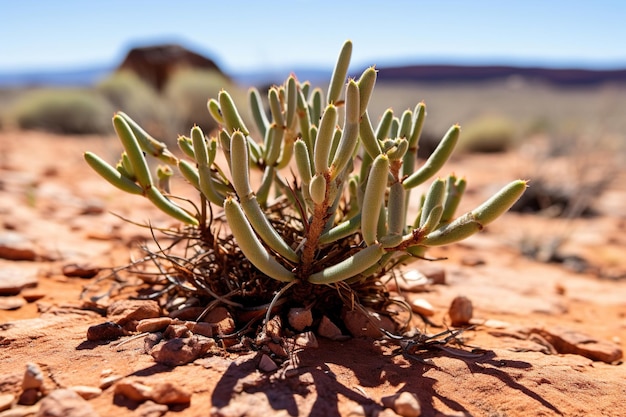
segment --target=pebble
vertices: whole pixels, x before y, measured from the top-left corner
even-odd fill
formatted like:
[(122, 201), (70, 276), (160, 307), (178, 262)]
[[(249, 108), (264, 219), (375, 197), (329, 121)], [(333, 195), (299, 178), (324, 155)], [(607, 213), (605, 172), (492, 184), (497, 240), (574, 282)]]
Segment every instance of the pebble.
[(549, 328), (532, 329), (530, 334), (535, 333), (540, 335), (552, 345), (558, 353), (565, 354), (576, 354), (590, 359), (607, 363), (613, 363), (618, 361), (623, 358), (623, 352), (619, 345), (608, 341), (602, 341), (584, 333), (557, 326)]
[(38, 411), (41, 405), (37, 404), (30, 406), (19, 406), (19, 405), (7, 410), (0, 413), (0, 417), (31, 417), (35, 415)]
[(216, 336), (219, 332), (218, 326), (216, 324), (204, 322), (198, 322), (188, 321), (184, 323), (187, 329), (194, 334), (198, 334), (207, 337), (212, 337)]
[(301, 333), (295, 336), (295, 345), (302, 348), (318, 348), (319, 344), (315, 335), (312, 331)]
[(107, 317), (112, 321), (122, 326), (131, 331), (135, 331), (137, 323), (138, 322), (144, 319), (160, 317), (161, 313), (158, 302), (151, 300), (120, 300), (112, 303), (107, 309)]
[(16, 232), (4, 232), (0, 234), (0, 258), (16, 261), (35, 261), (38, 257), (32, 242), (23, 235)]
[(42, 396), (42, 392), (37, 389), (31, 388), (22, 391), (18, 399), (17, 403), (21, 405), (30, 406), (36, 404), (40, 400)]
[(43, 386), (44, 378), (43, 374), (40, 368), (37, 364), (33, 363), (27, 363), (25, 372), (23, 377), (22, 384), (22, 389), (26, 390), (30, 389), (41, 390)]
[(191, 333), (187, 326), (181, 323), (175, 323), (169, 325), (163, 334), (164, 338), (168, 339), (181, 338), (190, 337)]
[(277, 364), (268, 356), (264, 354), (262, 354), (260, 360), (259, 359), (258, 369), (263, 372), (268, 373), (276, 371), (278, 368)]
[(313, 325), (313, 317), (312, 313), (310, 309), (298, 308), (291, 308), (288, 313), (288, 320), (289, 324), (294, 330), (299, 331), (303, 331), (307, 327)]
[(67, 388), (75, 392), (83, 398), (83, 399), (88, 400), (97, 397), (102, 394), (102, 389), (97, 387), (79, 385), (73, 386)]
[(0, 298), (0, 310), (10, 311), (11, 310), (17, 310), (23, 306), (27, 303), (25, 299), (20, 296), (4, 296)]
[(444, 267), (435, 263), (429, 263), (424, 265), (420, 266), (419, 271), (424, 275), (430, 280), (432, 284), (439, 285), (446, 285), (446, 271)]
[(469, 323), (473, 316), (473, 305), (470, 299), (464, 296), (456, 296), (453, 300), (450, 306), (448, 313), (450, 317), (452, 326), (461, 326), (465, 325)]
[(12, 406), (15, 401), (15, 396), (11, 394), (0, 394), (0, 412), (8, 409)]
[(87, 331), (87, 340), (92, 341), (110, 341), (115, 340), (127, 334), (123, 327), (116, 323), (110, 321), (99, 324), (90, 326)]
[(99, 386), (100, 389), (105, 390), (110, 387), (114, 384), (119, 381), (124, 377), (120, 375), (109, 375), (101, 378)]
[(34, 273), (28, 273), (21, 269), (13, 268), (4, 268), (0, 268), (0, 295), (7, 296), (18, 295), (24, 288), (37, 286), (38, 280)]
[(433, 316), (435, 313), (433, 306), (426, 300), (422, 298), (414, 298), (410, 300), (410, 304), (412, 311), (420, 315), (428, 317)]
[(228, 309), (224, 307), (216, 307), (209, 312), (203, 320), (205, 322), (217, 325), (218, 335), (228, 335), (233, 333), (236, 331), (236, 327), (235, 322), (233, 318)]
[(342, 333), (339, 327), (332, 322), (327, 316), (323, 316), (318, 327), (317, 332), (319, 336), (327, 338), (333, 340), (339, 340), (345, 337)]
[(75, 392), (69, 389), (58, 389), (53, 391), (41, 400), (41, 404), (39, 410), (35, 417), (97, 417), (98, 415), (91, 405), (84, 399)]
[(391, 332), (395, 331), (396, 326), (392, 319), (387, 316), (381, 315), (373, 311), (369, 311), (370, 319), (363, 314), (360, 310), (347, 310), (343, 313), (342, 318), (346, 327), (352, 336), (357, 337), (379, 338), (382, 337), (382, 332), (378, 329), (381, 328)]
[(168, 317), (160, 317), (156, 318), (152, 318), (144, 319), (139, 321), (136, 327), (136, 331), (140, 333), (146, 332), (151, 333), (161, 331), (168, 327), (172, 323), (172, 319)]
[(115, 385), (115, 394), (122, 395), (136, 402), (144, 402), (150, 400), (158, 404), (170, 405), (177, 404), (188, 404), (191, 399), (191, 394), (171, 382), (165, 381), (154, 381), (122, 380)]
[(404, 417), (419, 417), (421, 414), (421, 408), (417, 396), (412, 393), (404, 391), (400, 393), (382, 398), (382, 402), (385, 407), (390, 408), (398, 415)]
[(387, 284), (387, 288), (391, 291), (398, 290), (409, 292), (420, 292), (425, 290), (425, 289), (431, 282), (426, 276), (416, 269), (413, 269), (403, 273), (395, 279), (393, 279)]
[(168, 406), (163, 404), (158, 404), (150, 400), (148, 400), (143, 403), (136, 409), (135, 414), (141, 417), (160, 417), (166, 414), (169, 410)]
[(192, 362), (200, 357), (216, 346), (216, 340), (198, 335), (194, 335), (188, 338), (179, 338), (163, 341), (154, 346), (150, 352), (157, 363), (163, 364), (169, 366), (177, 366), (186, 364)]
[(64, 276), (69, 277), (86, 278), (86, 279), (94, 277), (100, 272), (101, 268), (87, 265), (67, 264), (62, 267), (62, 272)]

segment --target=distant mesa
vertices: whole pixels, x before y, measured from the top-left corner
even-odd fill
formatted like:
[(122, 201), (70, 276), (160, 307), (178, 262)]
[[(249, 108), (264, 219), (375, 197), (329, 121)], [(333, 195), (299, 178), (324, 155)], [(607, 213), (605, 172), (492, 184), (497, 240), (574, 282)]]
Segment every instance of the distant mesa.
[(411, 81), (435, 83), (440, 82), (475, 82), (508, 79), (512, 77), (518, 77), (522, 79), (549, 83), (555, 85), (569, 86), (586, 85), (597, 85), (607, 82), (626, 83), (626, 70), (622, 69), (614, 70), (561, 69), (553, 68), (503, 66), (466, 66), (444, 65), (417, 65), (413, 66), (405, 66), (381, 68), (378, 75), (379, 81)]
[(146, 82), (150, 84), (158, 91), (162, 90), (174, 73), (182, 69), (203, 69), (216, 71), (228, 78), (213, 60), (175, 44), (160, 45), (132, 48), (117, 69), (117, 71), (128, 70), (135, 73)]

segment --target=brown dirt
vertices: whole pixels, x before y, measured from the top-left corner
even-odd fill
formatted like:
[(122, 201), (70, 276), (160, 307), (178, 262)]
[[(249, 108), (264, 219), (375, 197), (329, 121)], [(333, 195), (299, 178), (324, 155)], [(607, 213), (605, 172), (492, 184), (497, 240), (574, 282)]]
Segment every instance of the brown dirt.
[[(118, 192), (93, 174), (82, 160), (82, 152), (89, 149), (113, 161), (120, 152), (113, 138), (69, 138), (36, 133), (0, 133), (0, 233), (15, 233), (24, 238), (40, 258), (34, 261), (0, 260), (0, 269), (38, 278), (38, 286), (23, 291), (43, 297), (16, 310), (0, 311), (0, 394), (19, 394), (26, 363), (35, 362), (43, 370), (45, 390), (82, 385), (97, 387), (105, 374), (136, 378), (145, 382), (168, 381), (192, 394), (190, 404), (162, 409), (134, 402), (107, 389), (89, 402), (100, 416), (303, 415), (378, 415), (395, 415), (381, 405), (381, 398), (403, 391), (414, 393), (420, 401), (423, 416), (625, 416), (626, 370), (622, 362), (611, 364), (595, 361), (578, 354), (550, 353), (555, 344), (546, 342), (542, 329), (554, 333), (563, 328), (580, 332), (602, 344), (626, 348), (626, 212), (625, 177), (604, 195), (598, 216), (561, 224), (556, 220), (510, 213), (467, 242), (434, 251), (428, 255), (448, 258), (434, 265), (445, 268), (447, 284), (430, 286), (428, 292), (416, 295), (431, 302), (435, 310), (432, 322), (445, 324), (447, 310), (453, 298), (461, 294), (473, 301), (475, 318), (499, 321), (502, 325), (480, 326), (464, 335), (466, 342), (487, 352), (478, 358), (466, 358), (442, 351), (426, 355), (437, 366), (429, 366), (395, 354), (395, 345), (364, 339), (335, 342), (319, 338), (320, 346), (298, 352), (299, 370), (295, 376), (264, 375), (257, 370), (257, 354), (211, 356), (174, 369), (159, 365), (144, 351), (142, 338), (121, 345), (86, 342), (87, 327), (104, 321), (98, 313), (78, 308), (81, 289), (93, 280), (64, 277), (62, 267), (71, 263), (104, 267), (126, 264), (133, 241), (150, 238), (148, 233), (111, 215), (110, 211), (141, 222), (149, 218), (156, 225), (167, 225), (171, 222), (140, 198)], [(484, 184), (500, 185), (523, 174), (519, 154), (467, 156), (451, 162), (441, 173), (453, 171), (470, 179), (465, 209), (484, 199), (492, 189)], [(546, 240), (554, 233), (568, 233), (562, 252), (587, 259), (591, 266), (584, 272), (575, 272), (561, 264), (542, 263), (520, 256), (520, 239)], [(406, 268), (433, 266), (424, 261)]]

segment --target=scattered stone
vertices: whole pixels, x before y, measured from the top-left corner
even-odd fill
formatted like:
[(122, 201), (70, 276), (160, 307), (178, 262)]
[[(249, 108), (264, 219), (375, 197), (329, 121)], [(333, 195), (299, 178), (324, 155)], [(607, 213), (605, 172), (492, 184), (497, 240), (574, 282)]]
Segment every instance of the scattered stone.
[(0, 412), (8, 409), (12, 407), (12, 406), (15, 401), (15, 396), (11, 394), (0, 394)]
[(150, 354), (153, 348), (159, 343), (163, 340), (163, 334), (161, 333), (149, 333), (144, 339), (144, 351), (146, 354)]
[(0, 298), (0, 310), (7, 310), (5, 311), (15, 310), (19, 309), (27, 303), (23, 297), (19, 296), (5, 296)]
[(435, 313), (433, 306), (426, 300), (422, 298), (414, 298), (410, 300), (410, 304), (412, 311), (420, 315), (428, 317), (433, 316)]
[(135, 413), (141, 417), (160, 417), (166, 414), (169, 410), (168, 406), (163, 404), (158, 404), (151, 400), (147, 400), (138, 407), (137, 408)]
[(21, 405), (31, 406), (37, 403), (42, 397), (42, 393), (39, 389), (32, 388), (23, 390), (18, 399), (17, 403)]
[(43, 290), (35, 289), (25, 289), (20, 292), (20, 296), (22, 297), (29, 303), (39, 300), (45, 297), (47, 294), (42, 291)]
[(63, 266), (62, 270), (63, 276), (69, 277), (86, 278), (86, 279), (95, 277), (101, 270), (101, 268), (87, 265), (69, 264)]
[(92, 341), (110, 341), (118, 339), (123, 336), (127, 334), (123, 327), (116, 323), (109, 321), (99, 324), (90, 326), (87, 331), (87, 340)]
[(99, 388), (103, 390), (107, 389), (117, 382), (121, 380), (124, 376), (116, 375), (110, 375), (106, 376), (103, 376), (100, 381)]
[(40, 368), (37, 364), (33, 363), (27, 363), (25, 372), (23, 377), (22, 384), (22, 389), (26, 390), (30, 389), (41, 390), (43, 386), (44, 378), (43, 374)]
[(266, 345), (273, 354), (277, 356), (282, 358), (286, 358), (288, 357), (288, 353), (284, 347), (279, 343), (271, 342), (267, 342)]
[(278, 315), (274, 315), (269, 321), (265, 327), (265, 332), (266, 336), (272, 340), (277, 341), (281, 339), (282, 335), (282, 318)]
[(185, 324), (177, 322), (169, 325), (162, 336), (166, 339), (183, 338), (191, 337), (191, 333)]
[(414, 394), (406, 391), (390, 396), (384, 397), (381, 399), (384, 406), (393, 410), (400, 416), (405, 417), (419, 417), (421, 414), (421, 408), (417, 396)]
[(623, 356), (622, 350), (618, 345), (611, 342), (598, 340), (593, 337), (583, 333), (557, 326), (550, 328), (532, 329), (530, 333), (535, 333), (540, 335), (552, 345), (558, 353), (565, 354), (576, 354), (590, 359), (607, 363), (612, 363), (620, 360)]
[(465, 256), (460, 260), (460, 261), (463, 266), (475, 267), (476, 266), (484, 265), (486, 262), (482, 256), (475, 254), (469, 254)]
[(345, 310), (342, 316), (345, 325), (352, 336), (357, 337), (379, 338), (383, 336), (380, 327), (390, 332), (395, 331), (395, 325), (392, 319), (387, 316), (382, 315), (376, 312), (369, 310), (369, 318), (364, 315), (360, 310)]
[(464, 296), (456, 296), (453, 300), (450, 306), (448, 313), (450, 317), (452, 326), (461, 326), (465, 325), (469, 323), (473, 316), (473, 305), (470, 299)]
[(333, 340), (339, 340), (345, 337), (342, 333), (339, 327), (332, 322), (327, 316), (323, 316), (318, 327), (317, 333), (321, 336)]
[(91, 405), (84, 399), (75, 392), (69, 389), (56, 389), (42, 399), (39, 410), (36, 415), (38, 417), (97, 417), (98, 415)]
[(107, 310), (107, 315), (111, 321), (122, 326), (127, 330), (135, 332), (137, 323), (144, 319), (160, 317), (160, 308), (158, 302), (151, 300), (120, 300), (112, 303)]
[(203, 320), (205, 322), (217, 325), (218, 335), (228, 335), (234, 333), (236, 329), (235, 321), (229, 311), (224, 307), (216, 307), (209, 312)]
[(154, 381), (156, 380), (144, 381), (134, 380), (122, 380), (115, 385), (115, 394), (121, 395), (126, 397), (133, 401), (140, 402), (144, 402), (150, 400), (158, 404), (170, 405), (175, 404), (188, 404), (191, 399), (191, 394), (171, 382), (165, 381)]
[(291, 308), (288, 313), (288, 321), (290, 325), (294, 330), (298, 331), (302, 331), (307, 327), (313, 325), (313, 317), (312, 313), (310, 309), (300, 308)]
[(425, 290), (426, 286), (430, 284), (431, 282), (427, 277), (418, 270), (413, 269), (408, 271), (401, 274), (396, 279), (392, 279), (387, 285), (388, 290), (392, 291), (399, 290), (409, 292), (420, 292)]
[(259, 361), (258, 368), (261, 371), (266, 373), (270, 373), (276, 371), (278, 368), (277, 364), (268, 356), (264, 354), (262, 354)]
[(174, 319), (178, 319), (182, 321), (195, 321), (204, 313), (205, 307), (186, 307), (178, 310), (174, 310), (169, 312), (168, 317)]
[(436, 265), (436, 263), (430, 263), (419, 267), (419, 271), (430, 280), (431, 283), (437, 285), (446, 285), (446, 272), (445, 268), (440, 265)]
[(83, 398), (83, 399), (88, 400), (97, 397), (102, 394), (102, 389), (97, 387), (79, 385), (73, 386), (67, 388), (75, 392)]
[(205, 354), (211, 349), (216, 346), (216, 340), (198, 335), (194, 335), (188, 338), (179, 338), (163, 341), (154, 346), (150, 353), (157, 363), (163, 364), (169, 366), (177, 366), (186, 364), (192, 362), (196, 359)]
[(24, 288), (37, 286), (38, 280), (34, 274), (25, 273), (24, 270), (13, 268), (4, 268), (0, 268), (0, 295), (5, 296), (18, 295)]
[(212, 337), (216, 336), (219, 332), (218, 327), (216, 324), (204, 322), (198, 322), (188, 321), (184, 323), (187, 329), (194, 334), (198, 334), (207, 337)]
[(139, 321), (136, 327), (136, 331), (140, 333), (146, 332), (151, 333), (161, 331), (165, 329), (172, 323), (172, 319), (168, 317), (160, 317), (156, 318), (152, 318), (144, 319)]
[(38, 257), (33, 244), (31, 241), (22, 235), (16, 232), (4, 232), (0, 234), (0, 258), (16, 261), (35, 261)]
[(318, 348), (319, 344), (316, 337), (314, 333), (310, 331), (302, 333), (295, 336), (294, 342), (297, 347), (304, 348)]
[(36, 415), (41, 405), (37, 404), (35, 405), (27, 406), (23, 406), (17, 405), (12, 408), (2, 412), (0, 412), (0, 417), (31, 417)]

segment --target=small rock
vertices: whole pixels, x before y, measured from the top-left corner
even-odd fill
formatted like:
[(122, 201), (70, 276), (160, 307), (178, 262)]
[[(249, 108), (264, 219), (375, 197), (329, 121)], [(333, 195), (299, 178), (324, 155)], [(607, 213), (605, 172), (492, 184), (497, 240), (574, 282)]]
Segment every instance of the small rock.
[(35, 261), (38, 257), (33, 244), (31, 241), (22, 235), (16, 232), (5, 232), (0, 234), (0, 258), (2, 258), (14, 261)]
[(219, 335), (228, 335), (234, 333), (236, 329), (235, 323), (233, 318), (229, 311), (224, 307), (218, 307), (211, 310), (204, 319), (203, 322), (211, 323), (217, 325)]
[(284, 347), (281, 344), (273, 342), (267, 342), (266, 345), (273, 354), (277, 356), (282, 358), (286, 358), (288, 357), (288, 353)]
[(122, 380), (115, 385), (115, 394), (124, 396), (133, 401), (142, 402), (149, 400), (159, 404), (169, 405), (174, 404), (188, 404), (191, 399), (191, 394), (170, 382), (166, 381), (154, 381)]
[(462, 265), (472, 267), (483, 265), (486, 263), (484, 259), (480, 256), (475, 254), (471, 254), (464, 256), (460, 261)]
[(132, 331), (136, 331), (136, 323), (144, 319), (160, 317), (161, 312), (158, 302), (151, 300), (120, 300), (112, 303), (107, 309), (107, 315), (110, 320), (122, 326), (126, 329)]
[(24, 306), (27, 302), (23, 297), (19, 296), (5, 296), (0, 298), (0, 310), (10, 311), (11, 310), (16, 310)]
[(343, 338), (344, 336), (338, 326), (333, 323), (327, 316), (323, 316), (318, 327), (317, 333), (321, 336), (333, 340), (338, 340)]
[(27, 363), (25, 372), (23, 377), (22, 384), (22, 389), (26, 390), (30, 389), (41, 390), (43, 386), (44, 378), (43, 374), (40, 368), (37, 364), (33, 363)]
[(158, 364), (159, 363), (170, 366), (177, 366), (186, 364), (192, 362), (196, 359), (205, 354), (212, 348), (216, 346), (215, 340), (201, 336), (195, 335), (191, 337), (182, 339), (178, 338), (160, 342), (152, 349), (150, 353)]
[(274, 315), (269, 321), (265, 327), (265, 333), (271, 340), (277, 341), (281, 339), (282, 335), (282, 320), (280, 316)]
[(109, 375), (102, 378), (101, 378), (99, 386), (100, 389), (105, 390), (110, 387), (114, 384), (119, 381), (123, 378), (123, 376), (117, 375)]
[(555, 348), (558, 353), (565, 354), (576, 354), (590, 359), (607, 363), (612, 363), (618, 361), (623, 357), (623, 353), (620, 347), (616, 344), (606, 341), (600, 341), (586, 334), (557, 326), (547, 329), (532, 329), (530, 333), (536, 333), (540, 335), (550, 343)]
[(127, 334), (127, 333), (119, 324), (110, 321), (99, 324), (90, 326), (87, 331), (87, 339), (90, 341), (110, 341), (115, 340)]
[(39, 389), (31, 388), (29, 389), (23, 390), (18, 399), (17, 403), (21, 405), (26, 405), (28, 406), (36, 404), (42, 397), (42, 393)]
[(435, 263), (429, 263), (419, 267), (419, 271), (430, 280), (432, 284), (441, 285), (446, 285), (446, 272), (445, 268)]
[(204, 322), (198, 322), (188, 321), (184, 323), (187, 328), (190, 332), (194, 334), (198, 334), (207, 337), (212, 337), (216, 336), (219, 332), (218, 327), (216, 324)]
[(151, 400), (147, 400), (136, 409), (136, 414), (141, 417), (160, 417), (166, 414), (169, 410), (168, 406), (163, 404), (158, 404)]
[(412, 311), (420, 315), (428, 317), (433, 316), (435, 313), (433, 306), (426, 300), (422, 298), (414, 298), (410, 300), (410, 304)]
[(414, 394), (406, 391), (390, 396), (384, 397), (381, 399), (384, 406), (392, 409), (399, 415), (403, 417), (419, 417), (421, 414), (421, 408), (417, 396)]
[(56, 389), (42, 399), (39, 410), (36, 415), (38, 417), (97, 417), (98, 415), (91, 405), (74, 391), (67, 389)]
[(72, 386), (67, 388), (75, 392), (83, 398), (83, 399), (88, 400), (97, 397), (102, 394), (102, 389), (97, 387), (79, 385), (77, 386)]
[(393, 279), (387, 284), (387, 288), (392, 291), (395, 290), (399, 290), (409, 292), (418, 292), (423, 291), (431, 282), (426, 276), (417, 270), (413, 269), (402, 274), (394, 280)]
[(156, 318), (152, 318), (144, 319), (139, 321), (136, 327), (136, 331), (142, 333), (146, 332), (151, 333), (161, 331), (168, 327), (172, 323), (172, 319), (168, 317), (160, 317)]
[(69, 264), (63, 266), (62, 271), (63, 275), (67, 277), (87, 278), (93, 278), (100, 272), (101, 268), (87, 265)]
[(179, 338), (183, 338), (191, 336), (191, 333), (185, 324), (179, 323), (174, 324), (170, 324), (165, 331), (163, 335), (164, 338), (169, 339)]
[(297, 347), (306, 348), (318, 348), (319, 344), (315, 335), (312, 331), (301, 333), (295, 336), (295, 340), (294, 342)]
[(186, 307), (178, 310), (174, 310), (169, 312), (168, 317), (174, 319), (178, 319), (182, 321), (195, 321), (204, 313), (205, 307)]
[(395, 325), (392, 319), (387, 316), (381, 315), (373, 311), (369, 311), (369, 319), (359, 310), (345, 310), (342, 316), (345, 325), (352, 336), (359, 337), (380, 338), (382, 335), (381, 328), (391, 332), (395, 331)]
[(163, 334), (161, 333), (149, 333), (144, 339), (144, 352), (148, 354), (150, 354), (153, 348), (159, 343), (163, 340)]
[(472, 303), (470, 299), (464, 296), (456, 296), (453, 300), (450, 306), (448, 313), (450, 317), (452, 326), (462, 326), (468, 324), (472, 318), (473, 314), (473, 307)]
[(23, 270), (15, 268), (0, 268), (0, 295), (5, 296), (18, 295), (25, 287), (34, 287), (39, 283), (35, 274), (26, 272)]
[(15, 396), (11, 394), (0, 394), (0, 412), (8, 409), (12, 407), (12, 406), (15, 401)]
[(22, 297), (29, 303), (39, 300), (45, 297), (47, 294), (42, 291), (43, 290), (35, 289), (25, 289), (20, 292), (20, 296)]
[(278, 368), (277, 364), (268, 356), (264, 354), (262, 354), (260, 359), (259, 361), (258, 368), (260, 371), (268, 373), (276, 371)]
[(288, 313), (288, 321), (290, 325), (294, 330), (299, 331), (303, 331), (307, 327), (312, 325), (313, 321), (313, 317), (312, 313), (310, 309), (298, 308), (291, 308)]

